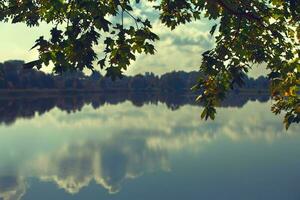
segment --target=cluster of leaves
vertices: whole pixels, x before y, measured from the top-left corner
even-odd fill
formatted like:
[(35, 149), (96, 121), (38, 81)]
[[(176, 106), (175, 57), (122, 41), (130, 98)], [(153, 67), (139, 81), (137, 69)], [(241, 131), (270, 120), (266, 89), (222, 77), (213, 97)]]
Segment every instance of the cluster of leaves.
[(161, 21), (171, 28), (175, 28), (177, 25), (199, 19), (202, 13), (207, 18), (215, 20), (219, 20), (219, 23), (212, 27), (211, 34), (216, 36), (216, 48), (203, 53), (203, 60), (200, 69), (205, 76), (200, 79), (194, 89), (201, 91), (201, 95), (197, 99), (206, 105), (201, 117), (206, 119), (210, 118), (214, 119), (216, 111), (215, 107), (224, 99), (226, 92), (236, 86), (240, 87), (244, 84), (243, 79), (254, 64), (258, 64), (265, 65), (267, 69), (271, 72), (268, 76), (272, 84), (271, 94), (275, 102), (271, 110), (277, 114), (283, 111), (286, 113), (284, 122), (285, 122), (287, 129), (291, 123), (300, 121), (300, 101), (299, 96), (300, 74), (300, 0), (216, 0), (212, 1), (204, 0), (197, 0), (175, 1), (163, 0), (160, 6), (157, 8), (161, 10)]
[[(151, 25), (148, 19), (143, 20), (135, 17), (130, 13), (133, 9), (129, 0), (61, 0), (5, 0), (0, 2), (0, 21), (5, 21), (15, 23), (25, 23), (29, 26), (38, 26), (41, 22), (52, 24), (53, 27), (50, 32), (50, 38), (47, 39), (43, 36), (36, 40), (36, 44), (32, 47), (38, 49), (39, 53), (39, 59), (26, 64), (25, 66), (29, 68), (37, 67), (39, 69), (44, 65), (54, 64), (54, 72), (59, 73), (77, 70), (81, 71), (86, 68), (94, 71), (94, 64), (97, 60), (101, 68), (107, 69), (107, 75), (113, 78), (120, 77), (123, 71), (130, 65), (130, 61), (135, 60), (135, 52), (139, 53), (154, 54), (155, 50), (152, 43), (159, 38), (151, 30)], [(105, 42), (106, 47), (103, 51), (104, 58), (100, 58), (95, 49), (101, 40)], [(130, 24), (124, 24), (124, 16), (130, 17), (134, 26)]]
[[(201, 117), (206, 119), (210, 118), (214, 119), (217, 107), (224, 98), (227, 92), (233, 88), (243, 86), (243, 80), (247, 73), (253, 65), (259, 64), (266, 67), (271, 72), (268, 76), (272, 84), (271, 94), (275, 102), (272, 108), (274, 113), (285, 112), (285, 122), (287, 129), (291, 123), (300, 121), (300, 102), (299, 98), (300, 70), (300, 0), (147, 0), (158, 3), (154, 8), (160, 12), (160, 22), (173, 29), (179, 25), (203, 18), (219, 21), (211, 30), (211, 34), (215, 36), (216, 42), (215, 48), (204, 53), (200, 71), (204, 74), (194, 88), (202, 93), (197, 99), (206, 105)], [(98, 64), (107, 70), (107, 74), (114, 78), (122, 74), (122, 70), (126, 70), (131, 60), (135, 60), (135, 52), (154, 54), (154, 47), (151, 43), (159, 38), (151, 30), (151, 25), (149, 21), (136, 18), (131, 14), (132, 8), (130, 0), (5, 0), (0, 2), (0, 21), (7, 21), (11, 19), (13, 23), (24, 22), (31, 27), (37, 25), (42, 21), (56, 25), (51, 31), (51, 40), (45, 40), (42, 36), (36, 43), (40, 53), (40, 59), (28, 64), (28, 67), (46, 65), (51, 61), (55, 66), (54, 71), (59, 72), (71, 70), (81, 70), (85, 68), (93, 69), (92, 63), (99, 58), (92, 48), (98, 43), (102, 32), (109, 35), (103, 41), (106, 46), (104, 50), (104, 58), (99, 60)], [(123, 21), (124, 14), (128, 14), (137, 25), (125, 27)], [(121, 22), (115, 23), (107, 19), (121, 17)], [(133, 3), (142, 3), (137, 0)], [(58, 29), (62, 26), (64, 30)]]

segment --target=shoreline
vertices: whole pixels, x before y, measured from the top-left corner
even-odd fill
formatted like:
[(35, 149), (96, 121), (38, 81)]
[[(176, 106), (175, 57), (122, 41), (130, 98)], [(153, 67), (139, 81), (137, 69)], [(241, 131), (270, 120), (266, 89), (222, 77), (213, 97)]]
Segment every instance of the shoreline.
[[(122, 95), (129, 94), (144, 94), (146, 93), (154, 95), (166, 94), (182, 96), (192, 96), (196, 97), (197, 95), (190, 90), (174, 91), (162, 91), (158, 89), (146, 90), (135, 90), (113, 89), (108, 90), (98, 89), (92, 89), (88, 90), (84, 89), (26, 89), (22, 89), (6, 90), (0, 89), (0, 99), (21, 97), (26, 98), (34, 98), (38, 97), (43, 98), (50, 97), (65, 96), (86, 95), (84, 94), (93, 95), (101, 95), (105, 96), (106, 94), (110, 95), (111, 94), (118, 94)], [(246, 95), (250, 96), (265, 95), (270, 95), (269, 90), (244, 89), (238, 91), (234, 90), (229, 93), (230, 94), (245, 96)]]

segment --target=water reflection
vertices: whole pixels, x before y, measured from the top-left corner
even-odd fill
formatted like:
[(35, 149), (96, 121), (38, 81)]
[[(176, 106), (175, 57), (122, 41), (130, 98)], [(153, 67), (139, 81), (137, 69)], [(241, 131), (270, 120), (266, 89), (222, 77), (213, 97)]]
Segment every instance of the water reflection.
[[(298, 194), (293, 185), (300, 183), (300, 173), (295, 170), (300, 164), (295, 157), (299, 156), (300, 144), (299, 125), (292, 126), (289, 131), (285, 132), (280, 118), (273, 115), (269, 110), (270, 103), (248, 102), (243, 108), (235, 107), (228, 103), (229, 107), (220, 108), (217, 119), (212, 122), (199, 122), (199, 115), (201, 108), (190, 105), (183, 106), (174, 111), (161, 103), (145, 105), (140, 108), (127, 101), (116, 105), (104, 105), (96, 110), (94, 104), (85, 106), (77, 99), (76, 103), (64, 104), (66, 109), (77, 110), (76, 105), (82, 105), (79, 112), (69, 114), (61, 111), (62, 107), (45, 109), (50, 111), (41, 116), (32, 115), (34, 119), (18, 120), (11, 126), (0, 126), (0, 199), (7, 200), (13, 200), (40, 199), (33, 195), (49, 199), (37, 185), (43, 185), (60, 199), (67, 199), (59, 191), (51, 189), (51, 185), (55, 185), (71, 198), (86, 199), (88, 195), (83, 191), (96, 185), (96, 189), (91, 196), (95, 199), (102, 197), (106, 199), (137, 199), (138, 192), (143, 193), (143, 199), (151, 199), (163, 196), (167, 199), (199, 199), (200, 197), (208, 199), (219, 199), (225, 195), (224, 199), (267, 199), (272, 195), (272, 199), (297, 199), (293, 198), (282, 198), (286, 194), (291, 193)], [(274, 186), (273, 191), (266, 191), (275, 176), (278, 180), (277, 184), (282, 193)], [(40, 108), (38, 104), (24, 103), (21, 110), (26, 110), (26, 105), (32, 105), (32, 110), (36, 111)], [(68, 102), (60, 99), (53, 100), (48, 102)], [(36, 98), (35, 102), (39, 102), (43, 105), (42, 100)], [(263, 177), (264, 181), (258, 181), (257, 177)], [(219, 196), (213, 191), (222, 191)], [(233, 187), (240, 188), (240, 192), (236, 191)], [(277, 173), (282, 170), (289, 173)], [(265, 188), (264, 192), (257, 188)], [(27, 102), (23, 100), (18, 102)]]
[(23, 177), (9, 176), (3, 176), (1, 177), (0, 178), (0, 199), (7, 200), (18, 200), (22, 198), (26, 191), (26, 183), (24, 178)]
[(78, 193), (83, 187), (88, 186), (91, 181), (94, 181), (106, 189), (111, 193), (115, 193), (119, 191), (122, 184), (126, 179), (132, 179), (142, 175), (142, 173), (159, 170), (168, 170), (168, 161), (166, 152), (147, 148), (144, 138), (134, 138), (130, 139), (126, 138), (117, 138), (109, 141), (86, 141), (66, 145), (59, 149), (49, 154), (41, 155), (31, 163), (32, 167), (41, 178), (41, 180), (46, 181), (55, 182), (59, 187), (72, 194)]
[[(15, 95), (9, 96), (0, 96), (0, 122), (9, 125), (13, 124), (18, 118), (26, 118), (30, 119), (34, 117), (37, 112), (40, 115), (44, 114), (57, 107), (62, 111), (66, 111), (68, 113), (79, 111), (86, 105), (92, 105), (95, 110), (107, 104), (116, 105), (128, 101), (132, 102), (134, 106), (140, 107), (146, 104), (155, 104), (162, 103), (166, 104), (169, 109), (175, 110), (185, 105), (197, 105), (195, 102), (195, 96), (193, 95), (170, 94), (142, 93), (110, 93), (104, 94), (99, 93), (95, 94), (74, 94), (64, 95), (42, 96)], [(220, 105), (223, 107), (241, 107), (250, 101), (268, 102), (270, 96), (261, 94), (243, 95), (233, 93)]]

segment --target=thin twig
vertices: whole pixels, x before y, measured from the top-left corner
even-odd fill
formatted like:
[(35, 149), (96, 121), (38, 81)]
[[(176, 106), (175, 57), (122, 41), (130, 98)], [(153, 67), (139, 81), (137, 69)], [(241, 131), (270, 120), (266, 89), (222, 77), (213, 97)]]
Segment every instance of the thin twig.
[(138, 19), (131, 14), (131, 13), (126, 10), (124, 10), (135, 22), (137, 28), (139, 28), (138, 23)]

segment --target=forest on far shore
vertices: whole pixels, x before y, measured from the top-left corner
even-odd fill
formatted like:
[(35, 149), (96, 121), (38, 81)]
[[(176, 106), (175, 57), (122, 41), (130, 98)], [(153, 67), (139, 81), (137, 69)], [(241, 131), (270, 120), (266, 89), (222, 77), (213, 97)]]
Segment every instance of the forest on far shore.
[[(139, 74), (134, 76), (125, 76), (121, 79), (118, 79), (114, 81), (107, 77), (103, 77), (100, 73), (96, 71), (89, 75), (88, 76), (81, 72), (71, 72), (58, 75), (49, 74), (33, 69), (24, 69), (23, 67), (24, 61), (14, 60), (0, 63), (0, 90), (4, 91), (37, 90), (43, 90), (47, 89), (58, 90), (75, 90), (98, 91), (117, 91), (121, 90), (126, 91), (132, 91), (136, 92), (143, 91), (179, 92), (186, 92), (197, 83), (197, 80), (201, 73), (195, 71), (189, 72), (179, 71), (166, 73), (160, 76), (158, 76), (152, 73), (146, 73), (143, 75)], [(241, 90), (269, 91), (269, 80), (265, 77), (261, 76), (256, 79), (245, 77), (244, 80), (244, 85)], [(233, 92), (240, 92), (240, 88), (236, 87)]]

